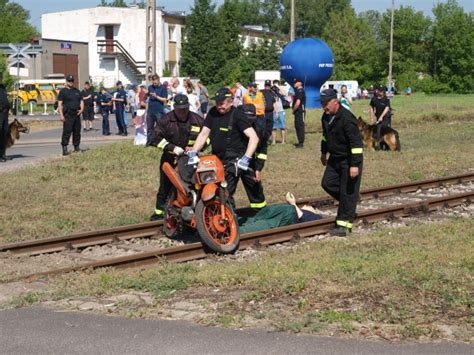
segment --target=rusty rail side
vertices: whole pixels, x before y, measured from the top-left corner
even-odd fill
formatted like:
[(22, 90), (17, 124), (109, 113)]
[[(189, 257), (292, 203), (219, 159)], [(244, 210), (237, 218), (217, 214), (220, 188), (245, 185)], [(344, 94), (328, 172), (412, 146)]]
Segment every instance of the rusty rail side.
[[(35, 255), (56, 252), (68, 249), (77, 249), (82, 248), (136, 238), (140, 238), (149, 237), (160, 234), (160, 228), (163, 224), (162, 221), (156, 221), (105, 229), (96, 231), (77, 233), (64, 236), (19, 242), (0, 245), (0, 252), (4, 252), (8, 251), (15, 254), (22, 254)], [(403, 193), (413, 192), (422, 189), (434, 188), (451, 184), (458, 184), (474, 180), (474, 173), (460, 175), (406, 183), (379, 188), (372, 188), (361, 191), (361, 199), (366, 200), (374, 198), (385, 197)], [(315, 207), (322, 208), (334, 206), (338, 203), (331, 198), (325, 197), (308, 199), (301, 199), (296, 202), (300, 205), (309, 204)], [(237, 211), (239, 215), (247, 215), (251, 213), (250, 208), (241, 208)]]
[[(162, 261), (173, 262), (183, 262), (205, 258), (207, 254), (202, 244), (198, 242), (182, 246), (160, 249), (128, 256), (116, 257), (72, 267), (51, 270), (30, 275), (26, 277), (32, 279), (42, 276), (49, 276), (90, 269), (105, 267), (127, 268), (132, 267), (142, 267)], [(254, 246), (264, 246), (291, 241), (326, 233), (334, 226), (335, 218), (326, 218), (321, 220), (282, 227), (242, 235), (239, 251)], [(429, 199), (422, 201), (360, 213), (357, 217), (355, 222), (371, 223), (383, 220), (428, 213), (441, 207), (454, 207), (464, 203), (472, 203), (474, 196), (474, 191), (464, 193)]]

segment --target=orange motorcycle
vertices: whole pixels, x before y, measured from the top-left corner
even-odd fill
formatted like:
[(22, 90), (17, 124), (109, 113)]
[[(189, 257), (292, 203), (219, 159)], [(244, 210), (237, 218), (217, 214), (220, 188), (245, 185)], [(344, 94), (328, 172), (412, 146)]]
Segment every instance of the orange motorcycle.
[(182, 232), (187, 227), (196, 230), (204, 244), (214, 251), (220, 253), (231, 253), (237, 250), (240, 241), (238, 221), (234, 209), (228, 199), (229, 197), (223, 164), (216, 155), (206, 155), (201, 157), (196, 167), (187, 165), (188, 158), (184, 156), (178, 157), (176, 169), (168, 163), (164, 163), (162, 169), (175, 188), (170, 193), (164, 212), (164, 232), (166, 236), (171, 238)]

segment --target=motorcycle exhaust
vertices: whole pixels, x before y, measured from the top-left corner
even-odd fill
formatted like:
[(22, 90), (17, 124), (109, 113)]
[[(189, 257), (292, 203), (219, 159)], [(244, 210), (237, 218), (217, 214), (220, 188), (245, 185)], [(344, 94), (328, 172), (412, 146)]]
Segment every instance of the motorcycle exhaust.
[(191, 221), (195, 214), (194, 210), (192, 207), (186, 206), (181, 209), (181, 217), (184, 221), (189, 222)]

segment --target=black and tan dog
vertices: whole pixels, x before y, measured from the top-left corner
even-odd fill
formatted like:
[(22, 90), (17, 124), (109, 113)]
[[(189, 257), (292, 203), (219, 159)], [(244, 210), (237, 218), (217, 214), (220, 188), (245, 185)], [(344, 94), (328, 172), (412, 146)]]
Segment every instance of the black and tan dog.
[(363, 140), (367, 146), (370, 150), (374, 149), (379, 146), (381, 149), (395, 151), (400, 151), (401, 149), (400, 141), (398, 132), (394, 129), (390, 127), (384, 126), (380, 127), (380, 137), (381, 138), (377, 139), (377, 130), (378, 128), (376, 124), (369, 124), (364, 121), (360, 116), (358, 119), (358, 127), (361, 133)]
[(16, 140), (20, 138), (20, 133), (29, 133), (29, 128), (16, 119), (15, 119), (10, 123), (8, 128), (6, 144), (6, 148), (10, 148), (14, 144)]

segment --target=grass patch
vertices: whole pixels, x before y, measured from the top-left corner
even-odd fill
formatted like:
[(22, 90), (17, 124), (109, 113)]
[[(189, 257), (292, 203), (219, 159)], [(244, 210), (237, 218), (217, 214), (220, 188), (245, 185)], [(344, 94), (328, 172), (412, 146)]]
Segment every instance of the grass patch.
[[(0, 243), (56, 236), (146, 221), (153, 212), (159, 177), (160, 150), (134, 146), (126, 141), (94, 149), (82, 154), (3, 174), (0, 195), (0, 205), (9, 207), (0, 210)], [(396, 112), (392, 123), (400, 132), (402, 153), (376, 152), (365, 152), (362, 188), (374, 187), (465, 172), (474, 166), (474, 146), (471, 141), (474, 134), (474, 120), (466, 121), (462, 117), (472, 117), (474, 109), (470, 103), (474, 95), (442, 96), (428, 96), (419, 93), (413, 97), (395, 97), (392, 104)], [(320, 182), (324, 169), (319, 162), (321, 110), (310, 110), (307, 119), (307, 137), (304, 150), (295, 150), (291, 144), (271, 146), (269, 150), (269, 160), (263, 173), (266, 198), (269, 203), (282, 201), (284, 193), (289, 190), (299, 197), (312, 197), (324, 194)], [(354, 103), (354, 112), (368, 117), (368, 99)], [(289, 143), (295, 142), (292, 115), (287, 111), (287, 122), (289, 129)], [(248, 205), (248, 200), (240, 184), (236, 196), (238, 205)], [(446, 116), (437, 124), (425, 119), (426, 115), (436, 117), (438, 113)]]
[(422, 336), (437, 338), (442, 336), (435, 324), (450, 324), (465, 330), (455, 335), (458, 340), (468, 340), (473, 329), (472, 308), (474, 304), (474, 275), (472, 271), (474, 262), (474, 221), (470, 219), (453, 219), (437, 224), (425, 224), (393, 230), (389, 238), (387, 229), (336, 243), (331, 241), (304, 244), (291, 251), (273, 251), (256, 260), (247, 260), (242, 263), (227, 261), (199, 266), (195, 263), (180, 265), (164, 264), (155, 268), (139, 272), (110, 270), (84, 274), (68, 275), (54, 280), (53, 298), (66, 298), (74, 296), (98, 296), (135, 290), (152, 292), (160, 304), (181, 300), (196, 301), (208, 310), (218, 309), (216, 314), (205, 321), (226, 326), (242, 326), (246, 317), (263, 320), (273, 328), (298, 332), (325, 334), (329, 331), (357, 335), (362, 329), (375, 329), (381, 336), (400, 339), (416, 339)]

